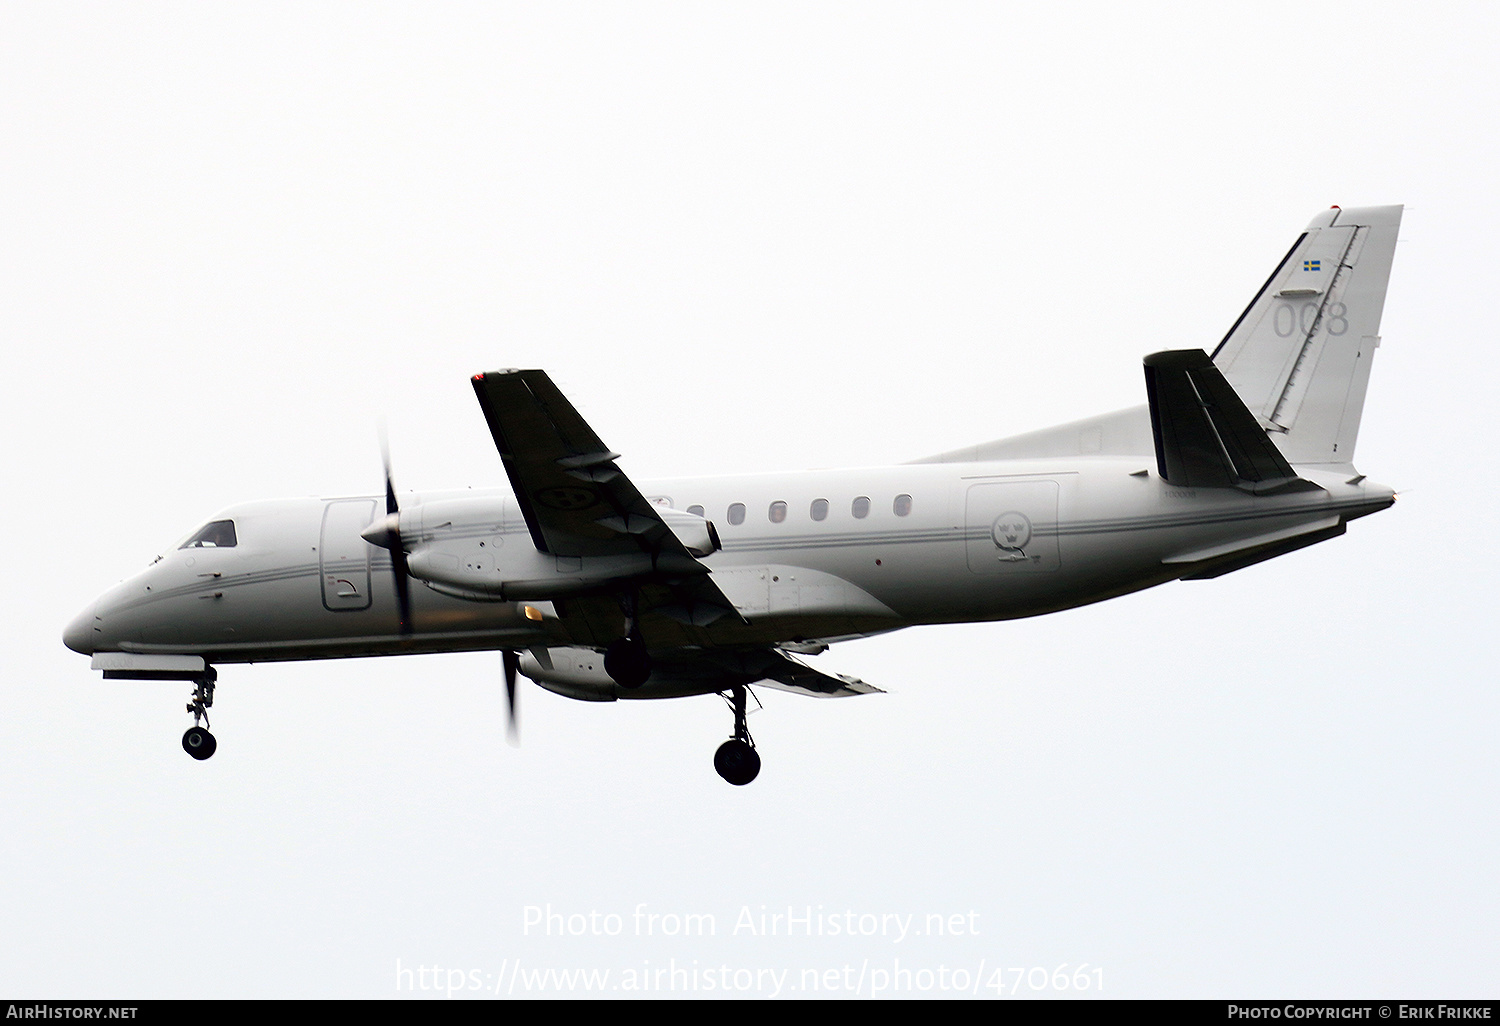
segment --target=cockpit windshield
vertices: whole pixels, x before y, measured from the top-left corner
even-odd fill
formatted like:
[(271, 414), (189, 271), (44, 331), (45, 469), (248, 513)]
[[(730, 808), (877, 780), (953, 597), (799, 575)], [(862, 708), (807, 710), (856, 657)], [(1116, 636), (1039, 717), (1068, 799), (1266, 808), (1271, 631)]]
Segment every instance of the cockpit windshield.
[(233, 520), (222, 520), (208, 523), (179, 548), (229, 548), (237, 546), (237, 537)]

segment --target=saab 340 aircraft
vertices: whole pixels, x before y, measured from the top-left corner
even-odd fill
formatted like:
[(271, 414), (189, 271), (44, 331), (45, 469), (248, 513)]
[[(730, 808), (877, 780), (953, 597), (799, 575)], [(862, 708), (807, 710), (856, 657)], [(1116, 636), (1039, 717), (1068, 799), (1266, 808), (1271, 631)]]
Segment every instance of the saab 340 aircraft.
[(893, 466), (635, 483), (543, 370), (505, 370), (475, 375), (471, 381), (512, 488), (396, 496), (387, 459), (385, 496), (256, 501), (222, 511), (140, 574), (102, 595), (67, 627), (63, 641), (111, 678), (193, 682), (184, 749), (203, 760), (217, 748), (207, 720), (219, 666), (236, 663), (481, 650), (500, 651), (514, 733), (517, 672), (558, 694), (585, 701), (723, 694), (733, 709), (733, 734), (715, 753), (716, 770), (733, 785), (753, 781), (761, 763), (746, 725), (746, 686), (756, 684), (822, 698), (877, 692), (863, 681), (818, 670), (801, 660), (837, 642), (917, 625), (1012, 619), (1077, 607), (1170, 581), (1209, 579), (1341, 535), (1349, 521), (1390, 507), (1395, 493), (1358, 473), (1352, 463), (1402, 207), (1325, 210), (1311, 221), (1215, 350), (1162, 351), (1144, 358), (1147, 405)]

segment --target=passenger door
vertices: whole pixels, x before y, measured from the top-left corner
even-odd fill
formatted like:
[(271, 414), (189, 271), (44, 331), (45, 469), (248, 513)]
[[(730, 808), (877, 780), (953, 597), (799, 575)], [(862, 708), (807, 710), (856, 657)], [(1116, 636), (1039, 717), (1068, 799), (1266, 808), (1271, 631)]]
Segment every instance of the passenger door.
[(374, 499), (331, 500), (325, 507), (319, 548), (323, 605), (331, 611), (363, 610), (371, 606), (371, 546), (359, 535), (373, 520), (376, 504)]

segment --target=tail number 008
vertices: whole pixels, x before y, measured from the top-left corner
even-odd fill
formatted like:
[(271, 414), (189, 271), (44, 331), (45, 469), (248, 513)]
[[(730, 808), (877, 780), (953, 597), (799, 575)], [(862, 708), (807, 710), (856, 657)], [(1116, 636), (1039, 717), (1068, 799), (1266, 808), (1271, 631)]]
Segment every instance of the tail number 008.
[[(1303, 335), (1310, 334), (1317, 322), (1319, 306), (1314, 303), (1305, 303), (1295, 308), (1289, 303), (1277, 304), (1273, 317), (1273, 324), (1276, 335), (1283, 338), (1290, 336), (1299, 329)], [(1329, 305), (1325, 321), (1327, 333), (1335, 337), (1341, 336), (1348, 331), (1347, 308), (1341, 301)]]

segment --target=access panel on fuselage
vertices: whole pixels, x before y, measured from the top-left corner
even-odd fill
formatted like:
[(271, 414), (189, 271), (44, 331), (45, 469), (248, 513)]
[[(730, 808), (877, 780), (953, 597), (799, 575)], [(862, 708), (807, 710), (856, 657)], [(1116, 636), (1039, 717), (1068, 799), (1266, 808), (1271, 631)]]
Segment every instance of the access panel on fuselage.
[(330, 500), (325, 509), (319, 547), (323, 603), (330, 611), (361, 610), (371, 606), (370, 545), (359, 534), (373, 521), (376, 501), (370, 499)]
[(967, 563), (972, 572), (982, 574), (1052, 571), (1060, 566), (1060, 551), (1057, 525), (1058, 483), (1049, 479), (1007, 479), (976, 482), (969, 486), (966, 497), (965, 532)]

